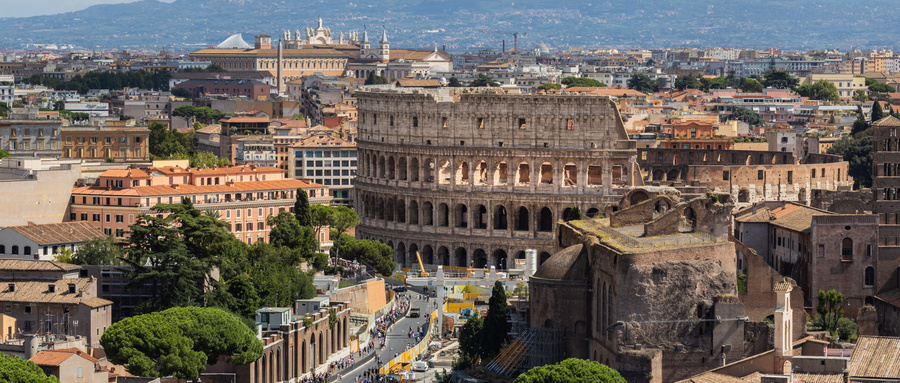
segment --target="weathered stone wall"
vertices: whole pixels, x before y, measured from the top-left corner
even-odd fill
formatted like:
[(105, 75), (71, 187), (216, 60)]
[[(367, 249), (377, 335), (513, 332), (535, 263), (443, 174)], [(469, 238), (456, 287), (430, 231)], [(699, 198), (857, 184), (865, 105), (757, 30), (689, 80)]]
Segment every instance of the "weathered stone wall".
[[(766, 263), (754, 250), (747, 247), (731, 236), (730, 240), (745, 257), (747, 268), (747, 292), (738, 292), (738, 297), (744, 304), (745, 315), (753, 322), (761, 322), (773, 314), (776, 306), (776, 295), (773, 289), (775, 283), (781, 281), (784, 277)], [(791, 292), (790, 300), (793, 312), (793, 331), (794, 341), (800, 338), (806, 329), (807, 316), (803, 306), (804, 296), (802, 289), (792, 280), (788, 278), (794, 286)]]
[(626, 190), (621, 187), (638, 185), (642, 182), (635, 158), (635, 142), (628, 140), (617, 109), (608, 97), (582, 96), (538, 96), (483, 94), (458, 94), (445, 97), (421, 93), (371, 92), (358, 93), (359, 111), (358, 172), (355, 185), (355, 206), (361, 218), (357, 237), (380, 240), (394, 248), (396, 261), (407, 266), (414, 265), (416, 251), (420, 252), (426, 264), (508, 268), (515, 258), (524, 258), (524, 249), (537, 249), (542, 261), (559, 249), (556, 242), (557, 224), (567, 209), (577, 207), (587, 216), (599, 215)]
[(825, 190), (813, 189), (812, 194), (811, 207), (817, 208), (840, 214), (860, 214), (874, 211), (874, 207), (873, 194), (871, 190), (836, 191), (832, 190)]
[[(845, 297), (844, 307), (844, 315), (854, 319), (860, 308), (866, 304), (874, 304), (874, 297), (877, 291), (877, 254), (878, 216), (869, 214), (855, 214), (851, 215), (824, 215), (812, 217), (810, 240), (812, 247), (809, 268), (809, 279), (807, 287), (800, 281), (814, 308), (817, 304), (818, 291), (835, 289)], [(842, 243), (846, 238), (852, 241), (850, 256), (843, 255)]]

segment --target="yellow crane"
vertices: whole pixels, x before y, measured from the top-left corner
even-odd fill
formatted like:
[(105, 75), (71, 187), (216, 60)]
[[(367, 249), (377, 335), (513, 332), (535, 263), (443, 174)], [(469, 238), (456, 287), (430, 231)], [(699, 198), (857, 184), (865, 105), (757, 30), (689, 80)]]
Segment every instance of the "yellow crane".
[(429, 275), (429, 273), (425, 271), (423, 263), (419, 252), (417, 251), (416, 253), (419, 266), (420, 266), (420, 272), (421, 276), (426, 277), (430, 276)]

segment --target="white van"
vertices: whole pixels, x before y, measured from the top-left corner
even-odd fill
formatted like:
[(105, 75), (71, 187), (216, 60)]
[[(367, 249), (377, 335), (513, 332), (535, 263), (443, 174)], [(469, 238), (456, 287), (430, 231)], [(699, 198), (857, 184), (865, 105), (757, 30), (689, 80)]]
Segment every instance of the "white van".
[(428, 370), (428, 363), (424, 361), (416, 361), (418, 362), (414, 362), (414, 371), (419, 372), (424, 372)]

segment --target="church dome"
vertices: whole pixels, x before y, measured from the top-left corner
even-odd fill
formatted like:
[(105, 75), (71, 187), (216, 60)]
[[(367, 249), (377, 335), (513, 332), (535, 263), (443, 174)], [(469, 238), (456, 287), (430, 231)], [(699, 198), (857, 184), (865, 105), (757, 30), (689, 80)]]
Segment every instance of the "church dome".
[(589, 256), (587, 251), (587, 247), (582, 244), (578, 244), (566, 248), (554, 254), (541, 265), (533, 276), (537, 278), (552, 280), (569, 281), (586, 281), (588, 278)]

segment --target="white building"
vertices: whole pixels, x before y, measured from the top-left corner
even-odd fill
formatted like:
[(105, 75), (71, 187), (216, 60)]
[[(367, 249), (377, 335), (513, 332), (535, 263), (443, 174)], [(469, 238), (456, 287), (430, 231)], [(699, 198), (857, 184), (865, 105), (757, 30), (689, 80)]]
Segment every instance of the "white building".
[[(328, 186), (331, 194), (334, 198), (332, 204), (348, 205), (352, 202), (351, 194), (357, 170), (357, 156), (356, 143), (347, 141), (324, 134), (320, 134), (307, 137), (289, 147), (289, 167), (288, 174), (297, 179), (304, 179)], [(317, 130), (315, 126), (312, 130)]]
[(0, 229), (0, 257), (7, 258), (45, 260), (52, 260), (63, 250), (70, 250), (75, 254), (80, 245), (89, 240), (104, 236), (104, 233), (89, 222), (70, 222), (43, 224), (30, 223), (22, 226), (11, 226)]

